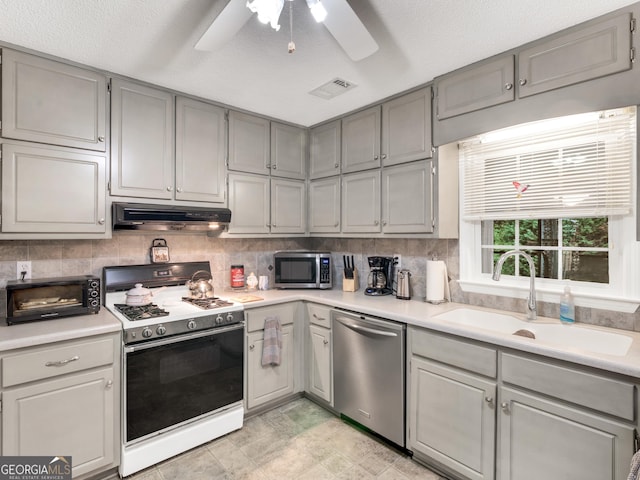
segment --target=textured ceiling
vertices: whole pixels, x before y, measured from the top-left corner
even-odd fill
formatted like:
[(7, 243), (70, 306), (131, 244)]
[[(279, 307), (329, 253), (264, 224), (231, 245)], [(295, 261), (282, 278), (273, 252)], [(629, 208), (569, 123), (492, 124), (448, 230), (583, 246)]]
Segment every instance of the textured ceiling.
[[(304, 0), (293, 0), (293, 38), (297, 48), (294, 54), (286, 53), (290, 33), (287, 4), (280, 20), (282, 26), (279, 33), (251, 18), (230, 42), (215, 52), (196, 51), (192, 47), (227, 0), (0, 0), (0, 41), (31, 49), (297, 124), (310, 126), (427, 82), (439, 75), (632, 3), (628, 0), (348, 0), (380, 46), (379, 52), (358, 62), (351, 61), (323, 25), (314, 23)], [(320, 99), (307, 93), (336, 77), (355, 83), (357, 87), (331, 100)]]

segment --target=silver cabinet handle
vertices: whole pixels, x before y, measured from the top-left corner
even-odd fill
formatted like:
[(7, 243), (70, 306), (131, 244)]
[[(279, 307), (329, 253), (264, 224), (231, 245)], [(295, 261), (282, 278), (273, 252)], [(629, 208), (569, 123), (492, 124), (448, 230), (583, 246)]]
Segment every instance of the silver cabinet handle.
[(276, 224), (271, 224), (271, 227), (276, 228), (277, 227)]
[(326, 345), (330, 342), (328, 340), (324, 339), (323, 341), (324, 345)]
[(79, 355), (78, 357), (77, 355), (70, 358), (64, 360), (47, 362), (46, 361), (45, 366), (50, 367), (57, 367), (64, 366), (71, 362), (78, 361), (79, 359)]
[(386, 226), (387, 225), (387, 221), (385, 220), (383, 220), (382, 223), (383, 226)]
[(377, 220), (375, 220), (374, 223), (374, 225), (377, 225), (375, 226), (379, 225), (379, 221)]
[(277, 168), (277, 164), (273, 164), (271, 168), (274, 170), (278, 169)]
[(527, 81), (526, 79), (520, 79), (519, 81), (519, 85), (522, 86), (526, 85)]
[(166, 189), (167, 191), (171, 192), (173, 189), (173, 187), (171, 186), (167, 186)]
[(379, 156), (378, 155), (374, 155), (374, 160), (378, 160), (379, 158)]
[(109, 380), (105, 385), (105, 389), (111, 389), (113, 385), (113, 381), (111, 380)]
[(249, 346), (249, 348), (252, 352), (255, 348), (255, 345), (253, 344)]
[(383, 160), (387, 158), (387, 155), (386, 154), (382, 154), (381, 157)]
[(336, 162), (334, 165), (334, 168), (338, 168), (339, 166), (338, 162), (337, 164)]
[(494, 403), (494, 401), (493, 397), (488, 396), (484, 398), (486, 402), (490, 407), (493, 407)]
[(513, 89), (513, 84), (511, 83), (506, 83), (504, 87), (506, 90), (510, 90)]
[(314, 312), (313, 316), (315, 319), (323, 321), (326, 320), (324, 317), (321, 317), (317, 316)]
[(179, 187), (176, 189), (178, 193), (181, 193), (183, 191), (181, 187)]
[(103, 142), (105, 141), (105, 137), (103, 136), (99, 136), (98, 139), (99, 142)]
[(98, 222), (100, 225), (104, 225), (105, 224), (105, 220), (104, 218), (100, 218), (98, 221)]
[(509, 403), (507, 402), (503, 402), (501, 403), (501, 407), (503, 411), (503, 412), (507, 414), (510, 413), (509, 407)]
[(386, 331), (379, 330), (361, 326), (353, 324), (344, 324), (348, 327), (353, 329), (354, 330), (358, 331), (362, 331), (382, 336), (394, 337), (398, 337), (397, 333)]

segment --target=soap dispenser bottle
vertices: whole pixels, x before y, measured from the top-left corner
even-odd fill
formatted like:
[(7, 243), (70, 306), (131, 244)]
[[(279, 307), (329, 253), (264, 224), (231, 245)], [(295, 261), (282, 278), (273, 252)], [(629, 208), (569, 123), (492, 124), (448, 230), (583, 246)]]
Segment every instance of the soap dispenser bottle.
[(574, 299), (569, 286), (564, 286), (564, 292), (561, 297), (560, 302), (560, 319), (563, 324), (573, 324), (575, 321), (575, 308)]

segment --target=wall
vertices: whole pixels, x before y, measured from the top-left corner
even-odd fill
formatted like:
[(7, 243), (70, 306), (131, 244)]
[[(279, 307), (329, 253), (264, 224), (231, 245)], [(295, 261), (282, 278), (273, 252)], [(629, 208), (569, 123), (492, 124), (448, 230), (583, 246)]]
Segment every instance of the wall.
[[(4, 287), (7, 281), (16, 278), (16, 260), (31, 260), (33, 278), (40, 278), (91, 274), (101, 276), (103, 266), (149, 263), (149, 249), (154, 238), (161, 237), (166, 239), (170, 250), (171, 261), (185, 261), (208, 260), (211, 265), (215, 290), (219, 292), (229, 289), (231, 264), (244, 264), (246, 276), (253, 271), (257, 275), (269, 275), (273, 285), (273, 272), (269, 269), (274, 251), (290, 249), (309, 249), (330, 251), (333, 255), (336, 288), (342, 288), (342, 255), (353, 255), (356, 266), (361, 273), (361, 292), (366, 282), (368, 271), (367, 257), (372, 255), (389, 256), (401, 253), (403, 268), (410, 269), (413, 300), (423, 301), (425, 294), (426, 260), (434, 258), (445, 260), (447, 264), (453, 301), (524, 313), (525, 300), (460, 292), (456, 282), (459, 277), (458, 240), (368, 238), (293, 238), (289, 239), (265, 238), (234, 239), (208, 237), (202, 234), (116, 233), (111, 240), (61, 240), (57, 241), (33, 240), (0, 241), (0, 288)], [(577, 322), (601, 325), (620, 329), (640, 331), (640, 313), (628, 314), (577, 307), (576, 312)], [(558, 305), (538, 302), (539, 315), (558, 319)], [(2, 289), (0, 315), (6, 315), (5, 295)]]

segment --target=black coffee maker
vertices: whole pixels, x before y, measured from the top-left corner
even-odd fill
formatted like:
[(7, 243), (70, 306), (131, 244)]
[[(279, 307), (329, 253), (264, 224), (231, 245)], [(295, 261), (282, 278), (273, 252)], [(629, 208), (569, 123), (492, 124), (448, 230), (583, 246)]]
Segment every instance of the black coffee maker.
[(367, 281), (367, 286), (364, 292), (367, 295), (377, 296), (380, 295), (389, 295), (393, 293), (393, 257), (386, 257), (376, 256), (374, 257), (368, 257), (368, 262), (370, 269)]

